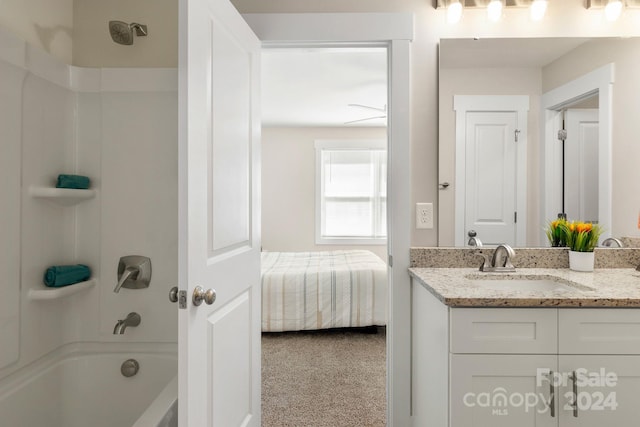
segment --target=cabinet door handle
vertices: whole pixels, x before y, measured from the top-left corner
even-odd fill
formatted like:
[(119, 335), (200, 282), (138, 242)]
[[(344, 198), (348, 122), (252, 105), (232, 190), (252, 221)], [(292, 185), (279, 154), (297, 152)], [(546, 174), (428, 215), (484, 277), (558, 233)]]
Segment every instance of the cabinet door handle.
[(574, 396), (573, 405), (573, 415), (574, 417), (578, 417), (578, 393), (577, 376), (576, 371), (573, 371), (571, 375), (572, 384), (573, 390), (573, 398)]
[(551, 417), (555, 417), (555, 386), (554, 371), (550, 370), (549, 374), (549, 385), (550, 383), (549, 396), (550, 400), (549, 403), (550, 409), (550, 413)]

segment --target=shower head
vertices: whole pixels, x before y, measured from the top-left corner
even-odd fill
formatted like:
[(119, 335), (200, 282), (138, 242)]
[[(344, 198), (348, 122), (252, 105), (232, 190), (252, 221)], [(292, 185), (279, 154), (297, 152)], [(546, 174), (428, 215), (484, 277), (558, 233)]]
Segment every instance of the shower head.
[(147, 36), (147, 26), (143, 24), (135, 23), (128, 24), (122, 21), (109, 21), (109, 28), (110, 34), (114, 42), (124, 45), (133, 45), (133, 37), (134, 29), (137, 36)]

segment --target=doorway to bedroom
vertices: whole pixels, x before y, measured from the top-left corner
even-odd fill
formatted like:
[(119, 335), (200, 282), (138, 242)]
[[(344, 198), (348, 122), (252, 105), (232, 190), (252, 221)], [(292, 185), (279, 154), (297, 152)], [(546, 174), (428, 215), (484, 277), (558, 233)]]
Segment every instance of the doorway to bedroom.
[(316, 47), (264, 48), (262, 57), (262, 157), (263, 343), (263, 426), (298, 425), (331, 426), (386, 425), (386, 357), (387, 285), (387, 118), (387, 47)]

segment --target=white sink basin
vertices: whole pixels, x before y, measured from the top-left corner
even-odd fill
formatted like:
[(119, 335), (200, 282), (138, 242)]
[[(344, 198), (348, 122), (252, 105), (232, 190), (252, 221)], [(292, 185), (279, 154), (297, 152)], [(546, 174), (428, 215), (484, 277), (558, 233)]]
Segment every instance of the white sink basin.
[(466, 277), (471, 281), (472, 285), (481, 287), (485, 289), (504, 291), (538, 291), (542, 292), (565, 291), (576, 291), (591, 290), (585, 286), (552, 276), (516, 276), (512, 275), (498, 276), (489, 276), (483, 277), (480, 275), (470, 275)]

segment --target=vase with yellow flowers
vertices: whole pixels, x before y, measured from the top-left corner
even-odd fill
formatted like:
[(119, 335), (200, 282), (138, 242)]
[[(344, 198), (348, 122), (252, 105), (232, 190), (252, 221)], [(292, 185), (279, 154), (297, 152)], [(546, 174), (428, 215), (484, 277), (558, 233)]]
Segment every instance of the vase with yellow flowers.
[(597, 246), (599, 238), (602, 233), (602, 228), (597, 224), (578, 221), (568, 221), (561, 218), (550, 223), (547, 229), (547, 236), (553, 246), (565, 246), (569, 248), (569, 263), (570, 269), (578, 271), (593, 271), (594, 267), (594, 248)]

